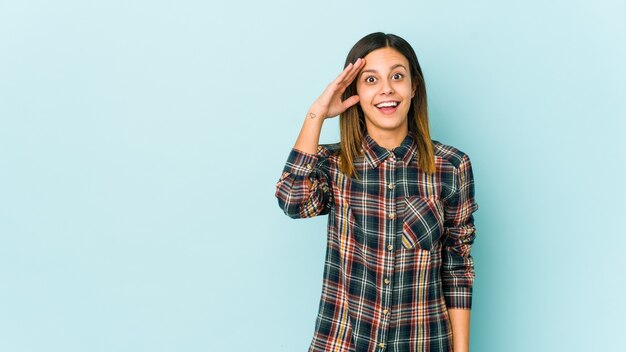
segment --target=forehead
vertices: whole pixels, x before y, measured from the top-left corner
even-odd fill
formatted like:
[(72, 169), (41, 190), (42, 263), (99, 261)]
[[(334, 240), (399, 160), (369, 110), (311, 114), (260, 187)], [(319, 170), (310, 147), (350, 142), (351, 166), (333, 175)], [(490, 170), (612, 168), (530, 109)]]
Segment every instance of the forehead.
[(392, 48), (387, 47), (378, 49), (371, 52), (364, 57), (365, 61), (365, 65), (362, 70), (374, 69), (379, 71), (382, 70), (389, 69), (393, 66), (399, 64), (403, 65), (407, 70), (409, 65), (406, 57), (396, 50)]

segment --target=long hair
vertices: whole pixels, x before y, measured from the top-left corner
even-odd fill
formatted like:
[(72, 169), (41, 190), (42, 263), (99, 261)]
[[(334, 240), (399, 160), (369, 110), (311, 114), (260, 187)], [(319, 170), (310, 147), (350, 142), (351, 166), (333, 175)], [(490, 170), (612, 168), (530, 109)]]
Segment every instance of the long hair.
[[(396, 50), (408, 59), (412, 84), (417, 83), (416, 93), (412, 99), (408, 113), (408, 129), (413, 136), (417, 145), (418, 155), (418, 166), (427, 173), (435, 173), (434, 153), (429, 128), (426, 90), (424, 78), (416, 55), (410, 44), (400, 37), (395, 35), (377, 32), (365, 36), (356, 43), (349, 52), (345, 62), (344, 68), (350, 63), (354, 63), (358, 58), (362, 58), (374, 50), (388, 47)], [(366, 129), (364, 114), (359, 104), (355, 104), (340, 115), (340, 170), (351, 178), (357, 173), (353, 162), (361, 153), (361, 148)], [(343, 100), (357, 94), (355, 79), (346, 89), (342, 96)]]

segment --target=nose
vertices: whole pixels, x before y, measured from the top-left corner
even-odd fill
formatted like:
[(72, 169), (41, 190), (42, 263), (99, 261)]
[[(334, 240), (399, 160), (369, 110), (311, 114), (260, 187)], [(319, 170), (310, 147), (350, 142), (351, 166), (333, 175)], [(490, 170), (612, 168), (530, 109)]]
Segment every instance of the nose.
[(383, 80), (383, 82), (381, 90), (381, 94), (384, 94), (389, 95), (394, 93), (391, 83), (388, 79), (387, 80)]

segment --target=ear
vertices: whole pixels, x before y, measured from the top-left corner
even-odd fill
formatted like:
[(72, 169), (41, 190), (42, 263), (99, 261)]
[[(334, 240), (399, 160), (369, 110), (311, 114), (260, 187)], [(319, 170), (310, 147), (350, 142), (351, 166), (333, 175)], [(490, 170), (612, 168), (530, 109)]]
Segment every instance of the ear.
[(412, 84), (412, 94), (411, 98), (413, 98), (415, 95), (417, 87), (417, 82), (414, 81)]

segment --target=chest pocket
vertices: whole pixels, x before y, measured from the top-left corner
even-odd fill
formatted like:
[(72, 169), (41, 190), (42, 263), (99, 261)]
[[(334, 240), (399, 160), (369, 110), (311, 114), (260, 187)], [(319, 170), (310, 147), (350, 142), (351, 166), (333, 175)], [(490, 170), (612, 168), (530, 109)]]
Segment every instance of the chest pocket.
[(402, 246), (407, 249), (417, 248), (429, 251), (434, 243), (440, 238), (444, 230), (443, 208), (439, 200), (432, 198), (427, 198), (415, 196), (405, 198), (405, 208), (403, 220)]

